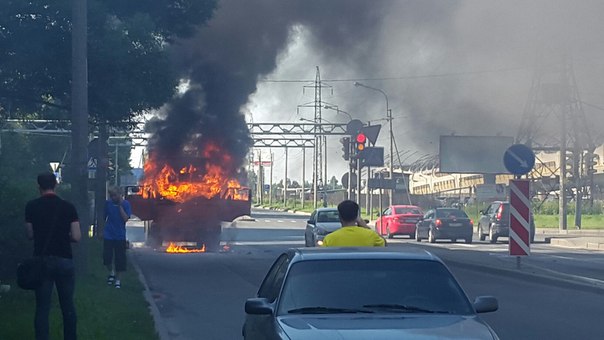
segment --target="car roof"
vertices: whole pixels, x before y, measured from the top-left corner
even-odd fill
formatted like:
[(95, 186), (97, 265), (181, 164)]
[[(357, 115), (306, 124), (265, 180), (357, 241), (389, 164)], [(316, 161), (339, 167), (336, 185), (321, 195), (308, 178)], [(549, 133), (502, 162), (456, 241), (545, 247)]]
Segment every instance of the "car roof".
[(394, 205), (391, 207), (398, 208), (419, 208), (418, 206), (412, 205)]
[(318, 208), (315, 210), (316, 212), (331, 211), (337, 211), (337, 208), (335, 207), (329, 207), (325, 208)]
[(384, 260), (420, 260), (442, 262), (437, 256), (425, 250), (417, 248), (410, 248), (403, 251), (392, 250), (386, 247), (350, 247), (334, 248), (319, 247), (317, 248), (298, 248), (288, 250), (289, 254), (292, 258), (292, 262), (320, 260), (337, 260), (350, 259), (365, 260), (369, 259)]

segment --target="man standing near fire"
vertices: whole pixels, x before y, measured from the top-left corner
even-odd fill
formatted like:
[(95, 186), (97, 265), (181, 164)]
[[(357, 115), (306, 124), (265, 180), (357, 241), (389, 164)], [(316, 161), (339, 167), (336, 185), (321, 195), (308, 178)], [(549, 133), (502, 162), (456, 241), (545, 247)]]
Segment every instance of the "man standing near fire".
[(123, 199), (119, 187), (111, 187), (108, 191), (110, 197), (105, 204), (105, 219), (106, 223), (103, 235), (104, 237), (103, 262), (109, 272), (107, 280), (108, 285), (114, 284), (116, 289), (121, 287), (120, 273), (126, 271), (126, 251), (127, 247), (126, 232), (126, 223), (129, 219), (131, 215), (131, 207), (129, 202)]

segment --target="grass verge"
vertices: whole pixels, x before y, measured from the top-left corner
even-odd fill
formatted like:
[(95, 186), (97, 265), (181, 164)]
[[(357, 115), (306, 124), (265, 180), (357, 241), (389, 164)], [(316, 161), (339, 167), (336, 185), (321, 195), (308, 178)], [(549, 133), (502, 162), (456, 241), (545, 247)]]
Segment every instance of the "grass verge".
[[(143, 285), (139, 282), (136, 270), (129, 263), (127, 272), (122, 276), (122, 289), (117, 289), (106, 284), (106, 269), (102, 265), (101, 256), (102, 242), (98, 240), (88, 240), (88, 262), (89, 274), (77, 276), (75, 298), (78, 321), (78, 339), (159, 339), (154, 327), (153, 320), (150, 314), (147, 301), (143, 298)], [(0, 339), (34, 339), (33, 320), (35, 305), (34, 292), (19, 289), (14, 282), (10, 282), (12, 288), (9, 293), (4, 293), (0, 298)], [(55, 339), (62, 339), (62, 320), (55, 289), (52, 300), (53, 304), (50, 315), (50, 338)]]
[[(583, 215), (581, 225), (582, 229), (604, 229), (604, 215)], [(535, 226), (538, 228), (559, 228), (559, 216), (555, 215), (535, 215)], [(575, 215), (568, 215), (567, 218), (568, 228), (573, 230)]]

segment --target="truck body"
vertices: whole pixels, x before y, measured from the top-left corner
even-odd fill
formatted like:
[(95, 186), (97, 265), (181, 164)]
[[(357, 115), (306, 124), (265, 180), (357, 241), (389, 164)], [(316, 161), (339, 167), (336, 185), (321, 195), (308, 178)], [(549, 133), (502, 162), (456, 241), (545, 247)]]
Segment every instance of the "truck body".
[(150, 198), (143, 198), (138, 187), (132, 187), (127, 189), (127, 198), (131, 205), (133, 214), (146, 222), (145, 225), (148, 244), (157, 247), (161, 246), (164, 241), (181, 242), (196, 242), (199, 246), (204, 245), (208, 251), (215, 251), (219, 249), (222, 221), (232, 221), (238, 217), (251, 214), (251, 196), (248, 188), (236, 188), (238, 199), (226, 198), (216, 196), (212, 198), (196, 197), (183, 202), (176, 202), (162, 197)]

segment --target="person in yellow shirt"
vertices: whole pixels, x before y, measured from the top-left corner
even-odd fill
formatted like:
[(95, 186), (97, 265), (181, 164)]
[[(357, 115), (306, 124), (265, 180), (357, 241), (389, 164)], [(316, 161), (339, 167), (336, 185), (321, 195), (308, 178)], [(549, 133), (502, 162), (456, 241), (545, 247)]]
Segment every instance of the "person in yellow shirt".
[(326, 236), (323, 241), (323, 247), (381, 247), (385, 246), (385, 240), (372, 230), (368, 228), (364, 221), (360, 217), (358, 204), (350, 200), (345, 200), (338, 205), (338, 212), (342, 227)]

